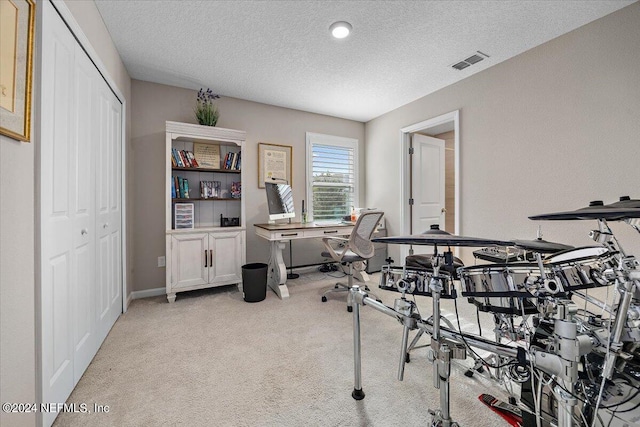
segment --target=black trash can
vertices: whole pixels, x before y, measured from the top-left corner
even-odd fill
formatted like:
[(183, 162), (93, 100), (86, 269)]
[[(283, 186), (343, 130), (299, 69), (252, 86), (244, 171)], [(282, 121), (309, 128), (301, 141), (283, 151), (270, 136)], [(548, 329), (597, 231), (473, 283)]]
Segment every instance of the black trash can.
[(266, 298), (267, 276), (267, 265), (262, 263), (250, 263), (242, 266), (242, 276), (244, 299), (247, 302), (258, 302), (263, 300)]

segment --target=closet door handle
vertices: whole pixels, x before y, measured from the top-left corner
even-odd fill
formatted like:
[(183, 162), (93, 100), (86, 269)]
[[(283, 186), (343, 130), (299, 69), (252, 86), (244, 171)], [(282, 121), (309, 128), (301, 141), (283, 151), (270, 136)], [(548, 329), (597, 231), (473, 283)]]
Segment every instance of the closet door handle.
[(211, 248), (209, 251), (209, 253), (210, 257), (209, 262), (210, 267), (213, 267), (213, 252)]
[(207, 250), (204, 251), (205, 264), (205, 268), (208, 267), (208, 261), (207, 254)]

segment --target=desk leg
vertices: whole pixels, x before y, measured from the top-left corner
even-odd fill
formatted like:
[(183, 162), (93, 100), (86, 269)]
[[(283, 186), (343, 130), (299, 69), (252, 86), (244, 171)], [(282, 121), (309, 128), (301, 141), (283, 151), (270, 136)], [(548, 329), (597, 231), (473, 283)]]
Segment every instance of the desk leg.
[(286, 284), (287, 276), (285, 264), (283, 260), (282, 252), (285, 247), (285, 243), (280, 241), (272, 241), (271, 244), (270, 258), (268, 266), (268, 276), (267, 280), (268, 286), (272, 288), (279, 298), (284, 299), (289, 298), (289, 293)]

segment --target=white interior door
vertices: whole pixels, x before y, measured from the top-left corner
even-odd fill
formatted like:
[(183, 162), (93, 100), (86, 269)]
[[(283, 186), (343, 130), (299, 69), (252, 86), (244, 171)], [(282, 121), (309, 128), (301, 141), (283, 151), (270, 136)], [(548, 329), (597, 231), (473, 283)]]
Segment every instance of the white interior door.
[[(432, 224), (438, 224), (440, 229), (444, 230), (445, 184), (445, 141), (435, 138), (418, 134), (412, 134), (412, 141), (413, 154), (411, 158), (411, 190), (413, 201), (412, 209), (411, 234), (419, 234), (429, 230)], [(413, 245), (414, 253), (432, 253), (434, 249), (428, 246), (421, 246)]]

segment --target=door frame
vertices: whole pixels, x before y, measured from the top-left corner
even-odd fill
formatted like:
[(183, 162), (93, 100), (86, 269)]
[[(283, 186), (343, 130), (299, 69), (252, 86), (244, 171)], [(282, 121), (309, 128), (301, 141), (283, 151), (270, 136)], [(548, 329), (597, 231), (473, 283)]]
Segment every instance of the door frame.
[[(455, 218), (454, 222), (456, 235), (461, 234), (460, 225), (460, 128), (459, 123), (460, 109), (401, 128), (400, 132), (401, 160), (400, 170), (401, 196), (400, 219), (401, 217), (400, 234), (405, 235), (409, 234), (410, 226), (410, 211), (408, 201), (410, 197), (410, 159), (409, 150), (412, 133), (428, 131), (438, 126), (449, 123), (453, 123), (454, 133), (454, 138), (455, 189), (454, 193), (455, 201)], [(406, 245), (400, 245), (400, 256), (403, 261), (409, 253), (409, 247)]]
[[(60, 16), (103, 78), (122, 106), (121, 125), (121, 157), (121, 247), (122, 313), (126, 312), (128, 303), (127, 296), (127, 271), (126, 186), (127, 167), (126, 146), (127, 100), (119, 88), (68, 7), (63, 0), (44, 0), (49, 2)], [(35, 266), (35, 334), (36, 338), (35, 349), (36, 354), (35, 391), (36, 402), (42, 402), (43, 395), (42, 380), (42, 287), (40, 261), (42, 232), (40, 228), (41, 218), (40, 214), (41, 206), (39, 199), (36, 195), (35, 202)], [(42, 91), (41, 92), (42, 78), (42, 34), (43, 7), (36, 7), (36, 52), (34, 64), (34, 113), (33, 130), (35, 145), (35, 195), (40, 194), (41, 176), (40, 166), (41, 162), (41, 154), (40, 150), (42, 134), (41, 129), (42, 115), (40, 110)], [(43, 414), (39, 411), (36, 417), (36, 425), (43, 425)]]

